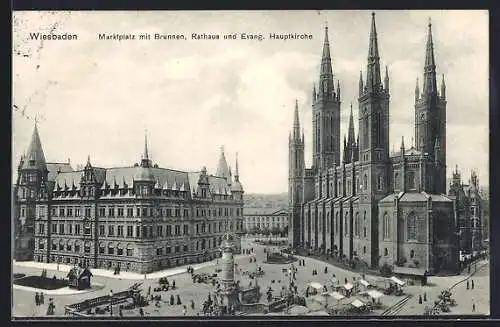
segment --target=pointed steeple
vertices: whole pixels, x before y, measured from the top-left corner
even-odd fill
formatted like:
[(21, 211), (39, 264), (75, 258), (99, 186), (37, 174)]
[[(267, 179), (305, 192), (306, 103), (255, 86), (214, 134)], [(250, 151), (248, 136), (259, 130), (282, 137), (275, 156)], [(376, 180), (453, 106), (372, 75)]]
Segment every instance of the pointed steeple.
[(340, 89), (339, 80), (337, 80), (337, 91), (336, 93), (337, 97), (337, 101), (340, 101)]
[(364, 92), (364, 88), (362, 72), (360, 69), (359, 84), (359, 97), (361, 97)]
[(405, 151), (404, 136), (402, 136), (401, 147), (400, 145), (401, 154), (403, 155)]
[(294, 114), (293, 133), (292, 135), (294, 140), (300, 140), (300, 125), (298, 104), (298, 100), (296, 98), (295, 105)]
[(41, 142), (36, 121), (35, 124), (30, 144), (27, 151), (25, 160), (24, 160), (22, 168), (25, 169), (36, 169), (42, 171), (47, 171), (47, 167), (45, 158), (41, 143)]
[(445, 77), (443, 73), (442, 77), (441, 88), (441, 97), (442, 99), (446, 99), (446, 92)]
[(389, 93), (390, 89), (389, 91), (389, 81), (388, 68), (386, 64), (385, 69), (385, 73), (384, 84), (384, 88), (387, 93)]
[(325, 30), (322, 57), (321, 63), (319, 93), (321, 97), (326, 99), (331, 97), (334, 88), (333, 81), (332, 63), (331, 61), (330, 48), (328, 36), (328, 27), (325, 23)]
[(316, 100), (317, 95), (316, 92), (316, 86), (314, 83), (313, 86), (312, 100), (313, 104)]
[(351, 102), (350, 109), (350, 113), (348, 131), (348, 147), (352, 149), (352, 151), (355, 145), (355, 135), (354, 128), (353, 115), (352, 104)]
[(415, 102), (419, 100), (420, 96), (419, 81), (418, 76), (416, 80), (415, 93)]
[(367, 75), (366, 84), (369, 92), (378, 92), (381, 88), (382, 84), (381, 81), (380, 64), (380, 60), (378, 48), (378, 42), (376, 29), (375, 18), (375, 13), (372, 13), (372, 20), (370, 36), (369, 43), (368, 64), (367, 69)]
[(424, 75), (424, 79), (423, 92), (426, 97), (437, 95), (436, 70), (433, 45), (432, 32), (432, 25), (429, 17), (428, 30), (428, 34), (427, 39), (425, 60)]
[(227, 162), (225, 156), (224, 152), (224, 148), (225, 147), (221, 146), (221, 154), (219, 160), (218, 167), (216, 172), (216, 176), (226, 178), (226, 180), (229, 176), (229, 170)]
[(149, 160), (148, 145), (147, 135), (147, 131), (145, 131), (145, 136), (144, 151), (141, 162), (141, 167), (146, 167), (146, 168), (151, 166), (151, 161)]
[(344, 163), (348, 163), (350, 158), (348, 150), (347, 141), (345, 134), (344, 137), (344, 148), (343, 161)]
[(236, 152), (235, 169), (235, 173), (234, 178), (235, 176), (235, 181), (239, 182), (239, 169), (238, 156), (238, 152)]

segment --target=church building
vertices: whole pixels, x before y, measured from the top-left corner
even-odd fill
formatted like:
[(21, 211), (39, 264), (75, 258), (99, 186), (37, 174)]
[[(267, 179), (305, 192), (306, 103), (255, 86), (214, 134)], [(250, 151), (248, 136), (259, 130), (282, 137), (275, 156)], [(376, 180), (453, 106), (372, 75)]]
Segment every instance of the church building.
[(428, 26), (422, 90), (417, 82), (415, 91), (414, 126), (415, 145), (408, 146), (402, 137), (398, 153), (389, 153), (390, 110), (409, 110), (405, 108), (390, 108), (390, 80), (388, 68), (381, 69), (379, 45), (374, 12), (371, 18), (366, 75), (360, 72), (358, 106), (358, 135), (355, 135), (353, 114), (351, 105), (347, 136), (343, 136), (343, 147), (341, 147), (340, 122), (342, 104), (341, 91), (342, 82), (334, 79), (327, 26), (325, 32), (319, 80), (312, 90), (312, 127), (312, 168), (305, 167), (304, 136), (300, 128), (298, 103), (295, 107), (293, 127), (289, 137), (289, 244), (294, 248), (300, 247), (348, 261), (358, 260), (375, 269), (385, 264), (395, 268), (412, 269), (433, 274), (442, 271), (456, 272), (458, 268), (458, 244), (455, 201), (453, 196), (446, 196), (446, 90), (444, 75), (438, 88), (431, 22)]

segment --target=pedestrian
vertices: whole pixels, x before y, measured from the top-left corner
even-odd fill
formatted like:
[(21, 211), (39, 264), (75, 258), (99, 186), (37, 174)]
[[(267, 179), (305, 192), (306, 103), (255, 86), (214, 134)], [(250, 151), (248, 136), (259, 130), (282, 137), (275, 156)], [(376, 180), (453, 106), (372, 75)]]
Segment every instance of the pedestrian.
[(193, 300), (191, 300), (191, 309), (195, 310), (193, 309), (195, 309), (195, 304)]
[(141, 317), (144, 317), (144, 311), (142, 307), (139, 309), (139, 313)]
[(422, 304), (423, 302), (422, 297), (423, 296), (419, 295), (419, 304)]
[(174, 279), (172, 283), (172, 288), (175, 289), (176, 288), (176, 284)]
[(423, 301), (426, 302), (427, 300), (426, 292), (424, 292)]
[(474, 302), (472, 305), (472, 312), (475, 312), (476, 311), (476, 307)]
[(471, 280), (471, 288), (473, 291), (474, 287), (474, 280)]
[(43, 305), (44, 303), (44, 294), (42, 291), (40, 294), (40, 299), (39, 297), (40, 301), (40, 305)]
[(122, 317), (123, 317), (123, 311), (121, 307), (119, 310), (119, 316)]
[(35, 297), (35, 302), (36, 306), (39, 306), (40, 304), (39, 294), (37, 291)]
[(345, 284), (349, 283), (348, 282), (348, 280), (346, 276), (345, 278)]
[(467, 280), (466, 283), (466, 288), (468, 291), (470, 287), (469, 283), (469, 280)]
[(183, 315), (186, 316), (187, 312), (186, 306), (184, 304), (183, 309)]

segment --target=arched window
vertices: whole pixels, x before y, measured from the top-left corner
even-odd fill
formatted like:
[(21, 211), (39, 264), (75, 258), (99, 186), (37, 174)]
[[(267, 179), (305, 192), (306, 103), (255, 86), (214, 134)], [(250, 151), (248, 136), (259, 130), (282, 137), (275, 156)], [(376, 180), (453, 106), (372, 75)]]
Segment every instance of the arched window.
[(360, 219), (359, 212), (357, 212), (355, 216), (354, 226), (355, 236), (358, 237), (360, 236)]
[(377, 179), (378, 181), (377, 186), (378, 190), (384, 190), (384, 177), (381, 173), (380, 175), (378, 175)]
[(410, 253), (410, 258), (414, 258), (414, 250), (411, 250)]
[(384, 256), (388, 256), (388, 250), (386, 247), (384, 250)]
[(365, 238), (367, 237), (367, 233), (366, 218), (366, 211), (364, 212), (363, 223), (363, 237)]
[(363, 137), (363, 148), (365, 149), (369, 148), (369, 136), (368, 138), (369, 132), (369, 125), (368, 116), (366, 116), (364, 120)]
[(330, 212), (328, 212), (327, 215), (327, 219), (326, 232), (329, 233), (330, 233), (331, 222), (330, 219)]
[(336, 212), (335, 219), (335, 233), (336, 235), (339, 231), (339, 212)]
[(407, 218), (407, 240), (417, 240), (417, 217), (414, 213), (410, 213)]
[(385, 240), (390, 238), (390, 234), (391, 234), (390, 230), (391, 230), (390, 220), (388, 214), (386, 213), (383, 218), (383, 239)]
[(399, 174), (400, 173), (396, 172), (394, 174), (394, 187), (395, 189), (399, 189), (400, 187), (400, 183)]
[(366, 254), (366, 246), (363, 246), (363, 254)]
[(347, 237), (348, 234), (348, 212), (346, 212), (344, 222), (344, 232)]
[(409, 172), (408, 175), (408, 188), (411, 189), (415, 189), (415, 173), (413, 172)]
[(363, 176), (363, 189), (366, 191), (368, 187), (367, 188), (368, 180), (366, 172)]

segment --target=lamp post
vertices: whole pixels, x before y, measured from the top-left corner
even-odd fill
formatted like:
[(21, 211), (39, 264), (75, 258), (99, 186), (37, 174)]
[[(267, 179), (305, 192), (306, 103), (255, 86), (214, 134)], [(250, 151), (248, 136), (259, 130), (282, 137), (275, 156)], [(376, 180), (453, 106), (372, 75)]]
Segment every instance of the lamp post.
[(109, 293), (110, 301), (110, 315), (113, 316), (113, 292), (111, 289)]

